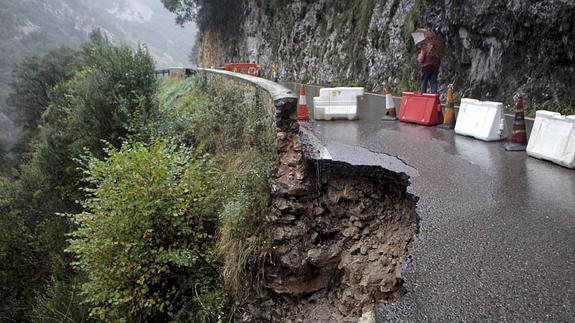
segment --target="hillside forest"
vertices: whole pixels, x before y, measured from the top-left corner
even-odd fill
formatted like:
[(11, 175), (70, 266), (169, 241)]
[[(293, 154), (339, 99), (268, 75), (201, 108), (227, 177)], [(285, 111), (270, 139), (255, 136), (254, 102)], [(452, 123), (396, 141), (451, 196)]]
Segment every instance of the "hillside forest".
[(0, 321), (16, 322), (163, 321), (213, 322), (232, 318), (236, 299), (242, 294), (237, 277), (242, 277), (248, 253), (262, 243), (266, 233), (262, 221), (269, 203), (268, 175), (273, 153), (271, 122), (264, 112), (257, 93), (243, 93), (223, 84), (205, 85), (196, 78), (181, 80), (155, 79), (153, 60), (145, 46), (135, 49), (110, 43), (102, 33), (95, 31), (87, 42), (77, 49), (61, 48), (25, 59), (17, 68), (9, 102), (18, 112), (17, 123), (27, 129), (27, 135), (21, 144), (19, 163), (1, 163), (0, 187)]
[[(13, 80), (12, 75), (16, 67), (24, 58), (36, 54), (44, 54), (50, 50), (62, 47), (77, 48), (89, 39), (90, 32), (95, 29), (99, 29), (111, 43), (118, 45), (124, 43), (135, 49), (141, 42), (146, 45), (158, 68), (162, 68), (191, 65), (189, 56), (195, 40), (196, 29), (194, 23), (187, 23), (181, 26), (176, 24), (173, 14), (166, 10), (159, 0), (101, 0), (97, 1), (87, 0), (24, 0), (20, 1), (8, 0), (0, 0), (0, 139), (2, 147), (12, 151), (13, 145), (24, 135), (24, 130), (14, 124), (9, 105), (6, 101)], [(10, 154), (7, 158), (13, 159), (16, 154)]]

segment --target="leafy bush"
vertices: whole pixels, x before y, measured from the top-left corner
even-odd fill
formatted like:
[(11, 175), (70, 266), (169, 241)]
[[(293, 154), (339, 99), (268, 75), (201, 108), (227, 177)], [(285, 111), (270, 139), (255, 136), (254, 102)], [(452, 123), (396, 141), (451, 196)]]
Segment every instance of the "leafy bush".
[[(30, 142), (26, 162), (13, 172), (13, 180), (0, 184), (0, 261), (3, 265), (0, 274), (0, 320), (29, 321), (35, 295), (40, 295), (40, 300), (46, 295), (43, 291), (53, 276), (66, 275), (70, 278), (74, 275), (68, 268), (55, 269), (54, 263), (61, 260), (69, 262), (64, 252), (66, 241), (65, 234), (72, 229), (68, 220), (55, 214), (79, 212), (80, 207), (75, 201), (83, 198), (81, 174), (77, 169), (79, 165), (75, 160), (87, 147), (95, 156), (102, 156), (103, 139), (119, 147), (123, 137), (138, 137), (143, 127), (155, 113), (155, 96), (156, 83), (152, 74), (154, 62), (144, 49), (133, 51), (125, 46), (114, 47), (99, 35), (95, 33), (91, 41), (72, 53), (68, 50), (55, 51), (24, 63), (18, 70), (23, 81), (27, 77), (41, 77), (46, 86), (37, 91), (33, 84), (19, 83), (25, 96), (19, 104), (38, 101), (43, 104), (31, 106), (25, 114), (30, 121), (30, 125), (39, 126), (35, 136)], [(60, 298), (47, 295), (44, 304), (58, 306)], [(57, 79), (49, 80), (52, 67), (59, 72), (51, 76)], [(40, 108), (45, 109), (40, 120), (36, 120)]]
[(399, 74), (400, 75), (399, 79), (399, 83), (392, 85), (393, 93), (401, 93), (405, 91), (419, 91), (420, 85), (420, 70), (416, 66), (406, 65), (401, 70)]
[(305, 84), (307, 84), (311, 82), (312, 80), (312, 75), (307, 72), (302, 75), (304, 76), (301, 76), (300, 83)]
[(11, 181), (0, 179), (0, 263), (2, 264), (0, 272), (0, 321), (27, 321), (30, 309), (34, 303), (34, 297), (44, 286), (53, 269), (53, 260), (63, 253), (64, 245), (64, 235), (69, 229), (65, 219), (43, 211), (52, 210), (60, 204), (51, 198), (50, 190), (41, 174), (32, 168), (26, 166), (19, 180)]
[(10, 111), (14, 116), (15, 120), (26, 129), (30, 131), (36, 129), (44, 110), (48, 105), (50, 101), (50, 93), (53, 87), (63, 81), (70, 79), (73, 75), (78, 67), (76, 63), (78, 51), (64, 47), (63, 48), (55, 49), (43, 55), (34, 55), (26, 58), (19, 64), (15, 68), (13, 74), (13, 81), (11, 85), (12, 90), (8, 98), (8, 102)]
[(0, 177), (0, 261), (1, 265), (0, 276), (0, 321), (17, 321), (22, 318), (21, 313), (22, 309), (29, 305), (30, 298), (24, 297), (26, 293), (32, 291), (35, 286), (34, 282), (34, 275), (29, 275), (36, 267), (33, 261), (37, 255), (33, 249), (32, 235), (21, 212), (13, 209), (14, 201), (14, 186), (6, 179)]
[(87, 302), (93, 306), (91, 314), (100, 319), (116, 321), (164, 321), (176, 315), (178, 309), (198, 307), (196, 294), (211, 293), (210, 286), (214, 286), (211, 262), (215, 259), (212, 250), (217, 222), (218, 194), (216, 179), (217, 171), (204, 154), (157, 141), (149, 147), (139, 143), (124, 145), (121, 150), (108, 149), (108, 157), (103, 161), (90, 157), (86, 166), (86, 181), (95, 188), (87, 190), (89, 197), (83, 204), (85, 212), (72, 216), (79, 228), (72, 234), (68, 250), (77, 256), (75, 267), (86, 274), (87, 282), (81, 287)]
[(170, 82), (164, 83), (159, 95), (161, 120), (171, 120), (152, 128), (161, 130), (162, 134), (170, 138), (179, 138), (178, 142), (194, 142), (205, 146), (212, 155), (215, 162), (221, 172), (218, 181), (221, 185), (221, 200), (223, 205), (219, 212), (220, 223), (218, 231), (217, 250), (222, 261), (221, 271), (226, 287), (237, 297), (247, 290), (246, 285), (251, 285), (246, 271), (248, 263), (254, 252), (267, 241), (268, 228), (265, 218), (269, 210), (270, 189), (268, 180), (274, 156), (274, 141), (272, 120), (258, 90), (215, 80), (205, 86), (197, 79), (193, 78), (178, 83)]

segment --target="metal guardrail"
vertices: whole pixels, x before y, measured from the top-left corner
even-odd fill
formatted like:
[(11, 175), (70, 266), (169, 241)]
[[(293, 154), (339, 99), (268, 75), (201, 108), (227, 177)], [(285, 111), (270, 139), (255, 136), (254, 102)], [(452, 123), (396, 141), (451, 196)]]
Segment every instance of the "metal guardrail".
[(288, 120), (295, 113), (298, 97), (293, 91), (275, 82), (262, 78), (240, 73), (236, 73), (220, 69), (200, 68), (170, 68), (166, 69), (155, 70), (154, 73), (157, 76), (189, 76), (194, 75), (200, 72), (209, 73), (247, 82), (259, 87), (268, 92), (272, 98), (277, 109), (279, 109), (281, 113), (280, 119)]
[(285, 100), (294, 101), (297, 103), (298, 96), (291, 90), (287, 88), (282, 85), (266, 79), (249, 75), (248, 74), (236, 73), (228, 71), (215, 69), (203, 68), (197, 68), (197, 71), (202, 72), (208, 72), (214, 74), (236, 79), (251, 83), (262, 88), (268, 92), (271, 96), (274, 101), (281, 100)]
[(193, 68), (169, 68), (167, 69), (162, 69), (156, 70), (155, 69), (154, 74), (156, 77), (160, 76), (165, 77), (163, 76), (179, 75), (188, 77), (197, 73), (197, 69)]
[(263, 89), (269, 93), (274, 103), (276, 110), (276, 126), (283, 131), (294, 132), (299, 132), (300, 135), (306, 138), (305, 140), (306, 144), (311, 150), (306, 149), (305, 154), (312, 159), (331, 160), (331, 156), (328, 150), (314, 134), (298, 123), (296, 116), (296, 109), (299, 96), (294, 93), (291, 89), (270, 80), (241, 73), (236, 73), (224, 70), (203, 68), (197, 68), (199, 73), (203, 72), (226, 77), (245, 82)]
[(268, 92), (271, 97), (276, 110), (275, 113), (275, 124), (278, 129), (282, 129), (286, 131), (298, 131), (299, 127), (296, 118), (296, 110), (298, 98), (293, 91), (279, 84), (269, 80), (245, 74), (231, 72), (223, 70), (204, 68), (198, 68), (197, 71), (201, 73), (209, 73), (213, 75), (221, 76), (240, 81), (246, 82), (252, 85), (259, 87)]

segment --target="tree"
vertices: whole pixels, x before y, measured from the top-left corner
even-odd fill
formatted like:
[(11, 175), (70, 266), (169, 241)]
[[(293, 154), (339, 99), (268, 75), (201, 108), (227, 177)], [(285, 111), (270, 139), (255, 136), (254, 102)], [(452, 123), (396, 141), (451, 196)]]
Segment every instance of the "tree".
[[(192, 314), (197, 311), (196, 295), (209, 293), (217, 272), (210, 266), (217, 220), (218, 199), (216, 178), (217, 170), (202, 153), (175, 147), (158, 140), (149, 147), (139, 143), (125, 144), (121, 150), (108, 149), (108, 157), (103, 161), (97, 158), (90, 158), (86, 166), (87, 181), (93, 187), (83, 205), (85, 211), (72, 216), (79, 228), (73, 234), (69, 250), (77, 256), (76, 268), (85, 273), (88, 278), (82, 289), (92, 307), (92, 315), (99, 319), (119, 322), (164, 321), (175, 318), (182, 309), (187, 309)], [(183, 321), (198, 321), (189, 316)]]
[[(80, 165), (76, 160), (87, 150), (95, 156), (103, 157), (103, 140), (120, 148), (123, 138), (137, 137), (149, 118), (154, 115), (156, 82), (152, 73), (154, 68), (152, 59), (145, 49), (133, 51), (125, 46), (113, 46), (101, 37), (96, 37), (74, 54), (74, 61), (66, 68), (53, 62), (66, 62), (69, 54), (67, 50), (50, 52), (46, 57), (38, 56), (19, 67), (22, 82), (16, 85), (23, 97), (16, 98), (23, 108), (25, 102), (32, 102), (36, 108), (44, 110), (39, 120), (35, 109), (25, 110), (28, 124), (41, 124), (30, 143), (30, 152), (26, 162), (20, 167), (17, 179), (10, 181), (3, 181), (0, 186), (0, 262), (2, 266), (0, 273), (0, 320), (27, 321), (36, 294), (44, 289), (47, 283), (55, 276), (58, 281), (52, 285), (53, 296), (62, 290), (60, 282), (73, 276), (70, 266), (56, 266), (60, 263), (68, 263), (70, 256), (64, 253), (66, 245), (65, 234), (71, 230), (71, 222), (57, 213), (72, 213), (82, 211), (77, 201), (83, 199)], [(52, 67), (66, 72), (58, 81), (46, 78), (39, 71), (47, 71)], [(33, 75), (42, 75), (43, 82), (33, 82)], [(45, 300), (43, 304), (62, 304), (59, 300)], [(33, 95), (34, 88), (43, 90), (37, 97)]]
[(3, 138), (0, 138), (0, 176), (5, 175), (7, 174), (10, 168), (12, 163), (9, 156), (9, 150), (6, 141), (3, 140)]
[(168, 10), (176, 14), (176, 22), (182, 24), (188, 21), (195, 21), (202, 29), (209, 24), (220, 26), (232, 24), (240, 18), (242, 7), (244, 0), (162, 0), (162, 2)]
[(182, 25), (187, 21), (192, 21), (196, 19), (198, 10), (203, 0), (193, 0), (189, 1), (183, 0), (161, 0), (164, 5), (166, 9), (176, 14), (176, 22)]
[(75, 63), (76, 51), (68, 48), (63, 47), (51, 51), (44, 55), (36, 55), (28, 57), (20, 64), (15, 67), (13, 74), (13, 80), (10, 86), (12, 90), (8, 97), (7, 102), (9, 106), (9, 111), (18, 125), (23, 127), (28, 131), (34, 131), (37, 127), (44, 109), (47, 107), (50, 100), (50, 92), (53, 87), (62, 81), (70, 78), (74, 73), (76, 68)]
[[(32, 163), (36, 165), (41, 173), (46, 174), (50, 186), (59, 193), (60, 198), (71, 203), (83, 197), (79, 190), (81, 175), (77, 169), (78, 165), (74, 160), (87, 150), (97, 156), (103, 157), (103, 141), (107, 141), (115, 147), (120, 147), (123, 138), (137, 135), (148, 119), (154, 114), (155, 104), (154, 99), (156, 84), (153, 74), (154, 65), (152, 59), (144, 49), (133, 51), (126, 46), (115, 47), (105, 41), (94, 41), (86, 44), (81, 50), (80, 58), (83, 66), (71, 79), (53, 88), (51, 101), (43, 117), (43, 126), (34, 150)], [(73, 205), (69, 205), (68, 210), (72, 210)]]

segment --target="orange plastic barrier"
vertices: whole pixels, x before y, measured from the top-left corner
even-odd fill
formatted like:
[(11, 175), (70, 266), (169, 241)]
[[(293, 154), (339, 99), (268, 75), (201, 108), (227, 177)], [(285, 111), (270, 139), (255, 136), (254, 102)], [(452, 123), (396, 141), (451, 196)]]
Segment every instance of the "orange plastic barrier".
[(254, 76), (258, 76), (260, 68), (259, 64), (253, 63), (228, 63), (224, 65), (224, 70), (233, 72), (240, 73), (248, 74)]
[(403, 92), (400, 111), (400, 121), (414, 123), (422, 125), (431, 126), (441, 124), (443, 123), (443, 116), (438, 94), (423, 93), (423, 94), (411, 92)]

